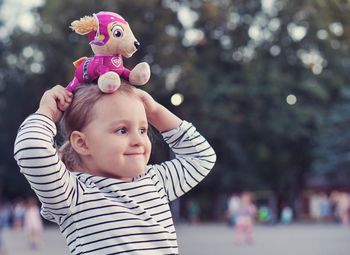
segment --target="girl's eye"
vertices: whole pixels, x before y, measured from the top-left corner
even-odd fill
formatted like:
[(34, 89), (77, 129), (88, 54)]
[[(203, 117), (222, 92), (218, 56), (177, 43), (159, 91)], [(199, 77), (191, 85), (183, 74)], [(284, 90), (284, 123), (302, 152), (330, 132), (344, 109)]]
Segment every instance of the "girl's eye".
[(140, 131), (141, 134), (143, 134), (147, 133), (147, 128), (141, 128)]
[(123, 36), (124, 32), (123, 28), (120, 26), (115, 26), (114, 28), (113, 26), (112, 33), (114, 37), (118, 37), (118, 38)]
[(116, 134), (121, 134), (119, 135), (123, 134), (126, 134), (127, 133), (127, 129), (124, 127), (122, 128), (120, 128), (115, 131)]

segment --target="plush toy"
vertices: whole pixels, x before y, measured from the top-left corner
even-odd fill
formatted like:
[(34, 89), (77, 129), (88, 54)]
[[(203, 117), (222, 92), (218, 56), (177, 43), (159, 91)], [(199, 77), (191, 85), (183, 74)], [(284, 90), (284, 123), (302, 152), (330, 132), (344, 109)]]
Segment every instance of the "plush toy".
[(118, 14), (110, 12), (99, 12), (90, 16), (86, 16), (71, 23), (72, 30), (81, 35), (88, 35), (90, 43), (94, 56), (89, 58), (83, 57), (73, 63), (76, 68), (74, 78), (67, 86), (67, 90), (73, 92), (75, 88), (81, 84), (86, 83), (97, 82), (98, 86), (102, 92), (111, 93), (118, 89), (121, 82), (120, 77), (128, 81), (133, 85), (144, 85), (150, 79), (150, 68), (148, 64), (144, 62), (137, 64), (131, 71), (123, 66), (123, 57), (129, 58), (136, 52), (140, 45), (136, 39), (126, 20)]

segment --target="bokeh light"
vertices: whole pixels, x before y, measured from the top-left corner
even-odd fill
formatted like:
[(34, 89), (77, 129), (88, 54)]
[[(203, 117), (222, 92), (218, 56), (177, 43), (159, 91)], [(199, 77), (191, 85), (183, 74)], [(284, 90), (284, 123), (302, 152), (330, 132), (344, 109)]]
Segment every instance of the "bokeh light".
[(171, 99), (171, 103), (175, 106), (178, 106), (182, 104), (184, 100), (184, 96), (182, 94), (178, 93), (177, 93), (173, 95), (172, 95)]
[(286, 97), (286, 102), (290, 105), (292, 105), (296, 104), (297, 100), (297, 97), (295, 95), (291, 94), (290, 94)]

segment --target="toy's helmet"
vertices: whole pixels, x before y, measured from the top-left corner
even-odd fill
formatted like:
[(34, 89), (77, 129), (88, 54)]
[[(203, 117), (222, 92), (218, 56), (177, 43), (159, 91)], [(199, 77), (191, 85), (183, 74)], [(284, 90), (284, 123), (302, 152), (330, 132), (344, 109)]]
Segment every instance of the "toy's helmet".
[(111, 12), (103, 12), (102, 11), (92, 15), (96, 18), (98, 22), (98, 26), (97, 31), (93, 31), (88, 34), (90, 44), (94, 44), (99, 46), (103, 46), (109, 40), (108, 25), (113, 22), (119, 22), (125, 24), (127, 24), (126, 20), (121, 16), (118, 14)]

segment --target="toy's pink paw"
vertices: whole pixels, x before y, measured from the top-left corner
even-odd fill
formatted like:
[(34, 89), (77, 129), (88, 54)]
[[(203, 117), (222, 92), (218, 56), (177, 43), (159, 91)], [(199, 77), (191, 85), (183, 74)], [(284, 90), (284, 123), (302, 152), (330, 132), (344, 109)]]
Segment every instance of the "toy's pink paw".
[(134, 67), (135, 68), (131, 71), (129, 79), (130, 83), (134, 85), (142, 85), (146, 84), (149, 81), (151, 73), (150, 72), (150, 67), (147, 63), (143, 62), (144, 63), (140, 63)]
[(112, 93), (118, 89), (121, 83), (120, 78), (118, 74), (114, 72), (107, 72), (99, 77), (98, 82), (98, 86), (101, 91), (105, 93)]
[(108, 92), (112, 92), (116, 90), (116, 88), (115, 84), (108, 84), (107, 89)]
[(147, 73), (146, 71), (144, 74), (143, 72), (141, 77), (143, 78), (141, 78), (143, 82), (147, 83), (146, 82), (150, 79), (150, 72)]

